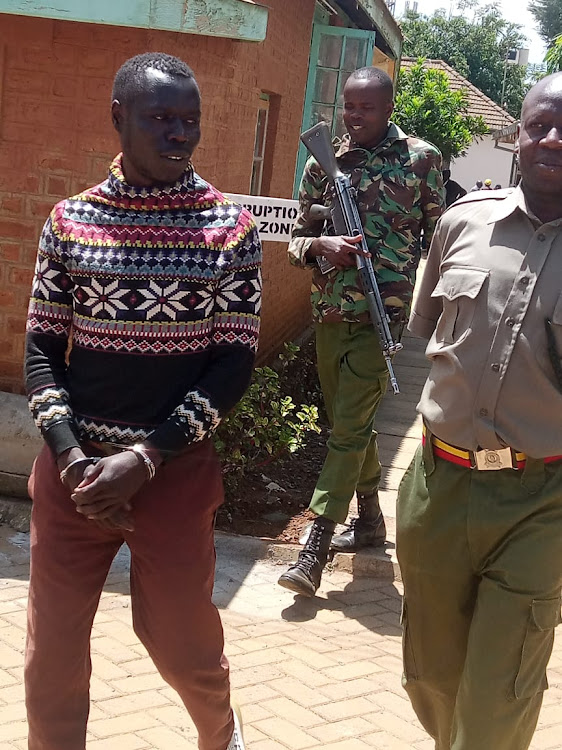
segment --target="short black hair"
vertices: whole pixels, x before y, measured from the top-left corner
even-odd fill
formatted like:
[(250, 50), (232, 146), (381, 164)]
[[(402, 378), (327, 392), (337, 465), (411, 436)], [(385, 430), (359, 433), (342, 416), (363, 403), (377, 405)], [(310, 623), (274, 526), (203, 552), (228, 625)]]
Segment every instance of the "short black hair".
[(354, 79), (363, 79), (376, 80), (382, 89), (387, 92), (390, 98), (394, 98), (394, 87), (393, 82), (389, 75), (383, 70), (373, 66), (360, 68), (352, 72), (349, 78)]
[(123, 103), (129, 100), (134, 93), (142, 86), (146, 70), (155, 69), (173, 76), (179, 76), (192, 79), (197, 86), (193, 71), (183, 60), (165, 53), (157, 52), (147, 52), (133, 57), (125, 61), (115, 75), (112, 91), (112, 101), (117, 100)]

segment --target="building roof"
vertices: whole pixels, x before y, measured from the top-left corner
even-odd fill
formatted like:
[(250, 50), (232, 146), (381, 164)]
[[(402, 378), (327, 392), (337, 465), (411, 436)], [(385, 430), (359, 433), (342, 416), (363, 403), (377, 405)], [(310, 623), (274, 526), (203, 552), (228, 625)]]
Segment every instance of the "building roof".
[[(472, 116), (481, 116), (491, 132), (516, 122), (511, 115), (445, 62), (441, 60), (427, 59), (424, 63), (424, 67), (441, 70), (447, 75), (451, 90), (465, 89), (468, 96), (468, 114)], [(411, 69), (416, 62), (418, 58), (404, 57), (401, 61), (401, 67), (407, 70)]]

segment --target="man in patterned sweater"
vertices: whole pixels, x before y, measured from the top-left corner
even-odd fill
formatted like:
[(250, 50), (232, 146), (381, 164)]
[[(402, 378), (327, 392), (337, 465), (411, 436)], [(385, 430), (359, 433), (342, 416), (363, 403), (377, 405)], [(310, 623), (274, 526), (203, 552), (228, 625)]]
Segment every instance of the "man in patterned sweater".
[(178, 691), (198, 730), (200, 750), (220, 750), (243, 747), (238, 718), (231, 710), (228, 670), (219, 615), (211, 600), (214, 572), (213, 518), (223, 498), (220, 468), (210, 438), (224, 415), (236, 404), (249, 384), (257, 342), (261, 292), (261, 247), (251, 216), (198, 176), (191, 167), (191, 156), (200, 139), (200, 94), (191, 69), (180, 60), (160, 53), (149, 53), (127, 60), (115, 77), (111, 115), (123, 146), (103, 183), (56, 205), (42, 232), (28, 316), (26, 375), (31, 411), (47, 443), (35, 463), (29, 486), (33, 500), (31, 572), (25, 678), (30, 750), (83, 750), (89, 706), (89, 638), (99, 597), (112, 560), (124, 541), (130, 547), (133, 625), (164, 679)]
[[(323, 221), (310, 214), (311, 205), (332, 203), (328, 179), (314, 159), (309, 159), (303, 176), (299, 196), (300, 207), (289, 248), (289, 259), (295, 266), (314, 269), (312, 280), (312, 305), (316, 328), (318, 370), (331, 429), (327, 456), (309, 507), (317, 515), (308, 540), (296, 564), (280, 577), (279, 584), (303, 595), (312, 596), (318, 588), (330, 545), (340, 551), (353, 551), (365, 546), (383, 544), (387, 533), (377, 494), (381, 471), (374, 426), (375, 413), (387, 385), (387, 373), (378, 338), (369, 318), (368, 308), (356, 267), (355, 255), (360, 252), (358, 238), (323, 235)], [(380, 69), (372, 67), (356, 70), (345, 83), (343, 120), (348, 131), (336, 154), (340, 170), (349, 175), (358, 195), (358, 206), (381, 293), (397, 340), (408, 317), (421, 250), (419, 238), (423, 232), (428, 243), (444, 204), (440, 153), (435, 147), (417, 138), (407, 136), (389, 119), (393, 109), (393, 83)], [(346, 531), (332, 540), (335, 524), (345, 522), (352, 497), (357, 492), (359, 516)], [(317, 265), (316, 256), (324, 256), (334, 269), (323, 275)]]

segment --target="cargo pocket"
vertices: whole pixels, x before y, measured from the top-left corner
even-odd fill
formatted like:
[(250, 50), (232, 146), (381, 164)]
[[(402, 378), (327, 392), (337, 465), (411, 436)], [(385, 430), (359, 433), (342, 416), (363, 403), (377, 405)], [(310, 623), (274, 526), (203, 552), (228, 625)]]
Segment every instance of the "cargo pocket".
[(490, 272), (486, 269), (465, 267), (452, 267), (445, 270), (431, 295), (442, 298), (443, 311), (436, 326), (436, 340), (438, 344), (451, 344), (458, 340), (470, 330), (476, 308), (476, 300)]
[(547, 665), (553, 649), (555, 627), (562, 622), (561, 611), (561, 597), (555, 599), (535, 600), (531, 604), (525, 637), (521, 653), (521, 658), (518, 673), (515, 680), (514, 690), (515, 698), (520, 699), (530, 698), (547, 689), (548, 685), (546, 674)]
[(411, 642), (408, 618), (406, 597), (402, 601), (402, 606), (400, 622), (402, 627), (402, 644), (403, 666), (403, 684), (408, 681), (417, 679), (417, 675), (413, 650)]

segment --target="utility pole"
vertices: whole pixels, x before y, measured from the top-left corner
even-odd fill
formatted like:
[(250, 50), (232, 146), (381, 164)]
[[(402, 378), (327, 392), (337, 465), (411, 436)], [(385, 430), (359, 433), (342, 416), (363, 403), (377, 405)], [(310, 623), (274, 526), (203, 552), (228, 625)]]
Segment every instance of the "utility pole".
[(507, 49), (504, 61), (504, 69), (502, 87), (500, 100), (501, 108), (505, 111), (506, 107), (505, 96), (507, 73), (507, 68), (508, 64), (522, 66), (527, 65), (529, 56), (529, 49)]

